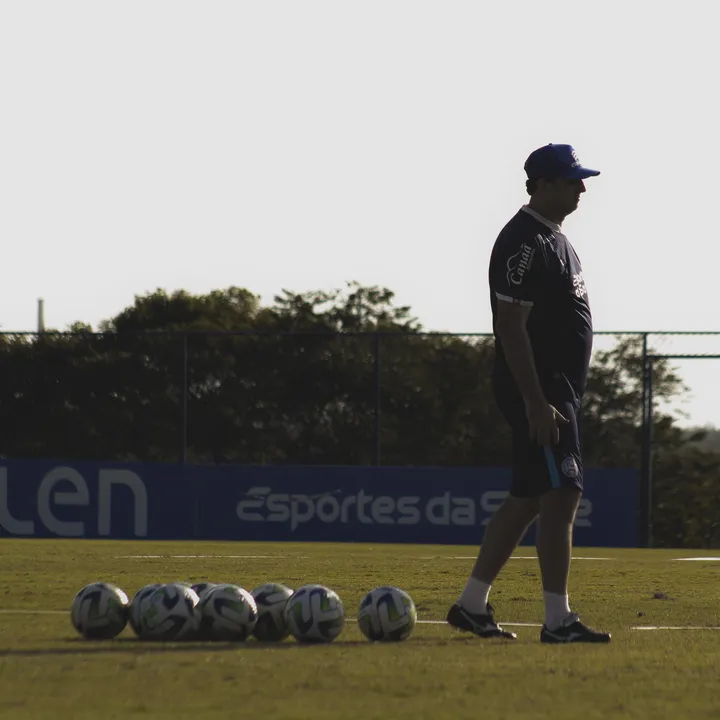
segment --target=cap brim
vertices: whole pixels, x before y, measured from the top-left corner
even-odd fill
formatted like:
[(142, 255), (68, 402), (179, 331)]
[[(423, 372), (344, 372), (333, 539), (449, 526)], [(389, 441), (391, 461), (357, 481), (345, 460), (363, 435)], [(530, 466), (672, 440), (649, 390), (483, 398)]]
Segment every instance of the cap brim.
[(585, 179), (591, 177), (598, 176), (600, 173), (600, 171), (582, 167), (578, 167), (573, 169), (567, 176), (568, 178), (573, 179)]

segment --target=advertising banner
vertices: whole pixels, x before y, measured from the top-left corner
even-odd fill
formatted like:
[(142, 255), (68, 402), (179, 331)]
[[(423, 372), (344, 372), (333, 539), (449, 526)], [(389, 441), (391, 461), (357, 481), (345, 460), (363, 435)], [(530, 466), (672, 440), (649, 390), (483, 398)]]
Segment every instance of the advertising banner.
[[(453, 468), (300, 466), (296, 467), (197, 466), (39, 461), (6, 461), (0, 465), (0, 535), (24, 537), (59, 537), (297, 541), (396, 542), (478, 545), (482, 539), (483, 527), (506, 496), (511, 472), (505, 468)], [(638, 479), (636, 471), (586, 469), (584, 496), (576, 519), (575, 545), (631, 547), (637, 544)], [(532, 528), (524, 544), (535, 541)]]

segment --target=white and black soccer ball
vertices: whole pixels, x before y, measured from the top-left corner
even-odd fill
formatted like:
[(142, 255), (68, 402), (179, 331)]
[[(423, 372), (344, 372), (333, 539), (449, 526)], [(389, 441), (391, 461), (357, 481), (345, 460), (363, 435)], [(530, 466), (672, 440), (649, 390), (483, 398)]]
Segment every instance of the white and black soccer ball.
[(142, 639), (153, 640), (174, 641), (196, 639), (199, 630), (201, 618), (198, 596), (191, 588), (179, 583), (171, 583), (162, 585), (154, 590), (141, 602), (139, 615), (140, 619), (140, 635)]
[(127, 624), (129, 604), (127, 596), (124, 591), (112, 584), (103, 582), (98, 582), (86, 586), (78, 592), (73, 600), (71, 608), (71, 621), (76, 630), (87, 639), (108, 639), (113, 638), (120, 634)]
[(141, 636), (141, 623), (142, 603), (154, 590), (162, 586), (160, 583), (153, 583), (140, 588), (133, 597), (130, 603), (128, 618), (128, 622), (137, 636)]
[(342, 631), (344, 624), (345, 613), (343, 604), (339, 596), (332, 590), (324, 586), (316, 584), (309, 584), (297, 589), (288, 600), (285, 611), (285, 618), (290, 632), (298, 642), (332, 642)]
[(236, 585), (230, 584), (221, 584), (208, 590), (203, 596), (200, 603), (201, 617), (201, 635), (203, 639), (207, 639), (223, 641), (244, 641), (252, 634), (258, 615), (255, 601), (248, 591)]
[(288, 599), (292, 596), (293, 590), (282, 584), (276, 583), (266, 583), (250, 591), (257, 605), (258, 618), (253, 633), (256, 639), (260, 641), (281, 641), (289, 635), (290, 631), (284, 615)]
[(360, 630), (369, 641), (401, 641), (409, 638), (415, 627), (417, 619), (416, 607), (411, 597), (404, 591), (398, 588), (390, 586), (382, 586), (374, 589), (365, 595), (360, 604), (357, 617)]
[(217, 583), (205, 582), (201, 582), (192, 585), (191, 588), (196, 592), (198, 596), (201, 600), (205, 592), (215, 587), (217, 587)]

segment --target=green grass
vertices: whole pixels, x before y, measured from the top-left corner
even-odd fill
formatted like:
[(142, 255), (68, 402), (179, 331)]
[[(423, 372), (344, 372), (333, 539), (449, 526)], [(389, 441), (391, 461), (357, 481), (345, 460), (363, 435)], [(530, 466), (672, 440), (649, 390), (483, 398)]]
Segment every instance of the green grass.
[[(29, 718), (239, 718), (523, 718), (719, 718), (717, 682), (720, 659), (720, 630), (634, 631), (636, 625), (720, 626), (720, 562), (672, 562), (675, 557), (716, 555), (720, 552), (576, 549), (576, 557), (611, 556), (612, 560), (575, 560), (571, 576), (571, 603), (589, 624), (614, 633), (610, 646), (541, 646), (538, 628), (518, 627), (516, 642), (485, 641), (454, 632), (445, 625), (418, 625), (410, 640), (396, 645), (373, 645), (363, 639), (354, 620), (360, 597), (377, 585), (394, 584), (408, 591), (416, 602), (419, 619), (440, 620), (463, 586), (473, 560), (452, 558), (475, 555), (476, 548), (430, 546), (20, 540), (0, 540), (0, 610), (57, 610), (63, 615), (0, 614), (0, 716), (21, 720)], [(84, 642), (71, 627), (68, 609), (74, 594), (84, 585), (101, 579), (118, 584), (130, 596), (145, 583), (204, 579), (238, 584), (248, 589), (271, 580), (294, 587), (314, 581), (330, 586), (342, 596), (348, 617), (344, 631), (332, 645), (304, 647), (290, 640), (277, 645), (193, 643), (157, 644), (136, 642), (129, 627), (116, 641)], [(542, 623), (543, 613), (537, 561), (512, 559), (493, 588), (492, 597), (500, 622)], [(516, 555), (534, 555), (530, 548), (521, 548)], [(219, 557), (181, 558), (177, 555), (207, 555)], [(119, 556), (159, 555), (143, 559)]]

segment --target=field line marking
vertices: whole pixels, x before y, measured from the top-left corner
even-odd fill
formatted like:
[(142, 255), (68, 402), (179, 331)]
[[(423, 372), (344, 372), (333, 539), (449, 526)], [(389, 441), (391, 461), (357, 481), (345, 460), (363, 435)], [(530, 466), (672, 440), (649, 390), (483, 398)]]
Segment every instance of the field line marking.
[(720, 556), (715, 557), (694, 557), (674, 558), (670, 561), (720, 561)]
[[(503, 622), (502, 625), (504, 626), (519, 627), (542, 627), (542, 624), (530, 623), (509, 623)], [(443, 620), (417, 620), (418, 625), (419, 624), (447, 625), (447, 622)]]
[[(286, 556), (282, 555), (220, 555), (216, 554), (198, 555), (130, 555), (112, 556), (116, 559), (206, 559), (211, 558), (224, 559), (271, 559)], [(453, 560), (475, 560), (478, 556), (416, 556), (415, 559), (430, 560), (442, 559)], [(685, 561), (720, 562), (720, 556), (707, 556), (705, 557), (693, 557), (671, 558), (670, 562)], [(588, 556), (573, 556), (572, 561), (612, 561), (617, 559), (612, 557)], [(537, 556), (511, 556), (509, 560), (537, 560)], [(309, 556), (294, 556), (295, 559), (307, 559)]]
[[(720, 626), (632, 626), (630, 630), (650, 630), (654, 631), (661, 630), (720, 630)], [(514, 627), (542, 627), (542, 624), (530, 623), (513, 623), (500, 621), (501, 626)], [(446, 621), (434, 620), (418, 620), (417, 624), (425, 624), (442, 625), (447, 624)]]
[[(264, 559), (285, 558), (285, 555), (124, 555), (122, 556), (113, 556), (113, 559), (205, 559), (209, 558), (224, 559)], [(308, 556), (289, 556), (293, 559), (307, 559)]]
[[(419, 556), (415, 559), (432, 560), (438, 559), (461, 560), (476, 560), (477, 555), (473, 556)], [(606, 561), (616, 560), (615, 558), (605, 557), (572, 557), (572, 561), (579, 560)], [(511, 556), (509, 560), (537, 560), (537, 556)]]
[[(685, 630), (720, 630), (720, 626), (632, 626), (630, 630), (643, 631), (674, 630), (676, 631)], [(0, 614), (7, 615), (13, 614), (24, 615), (64, 615), (69, 614), (69, 611), (63, 610), (36, 610), (14, 609), (0, 609)], [(522, 627), (535, 628), (542, 627), (542, 624), (536, 623), (516, 623), (502, 622), (502, 626), (515, 627)], [(417, 624), (440, 625), (445, 625), (448, 623), (444, 620), (418, 620)]]
[(720, 626), (635, 626), (630, 629), (637, 630), (720, 630)]

